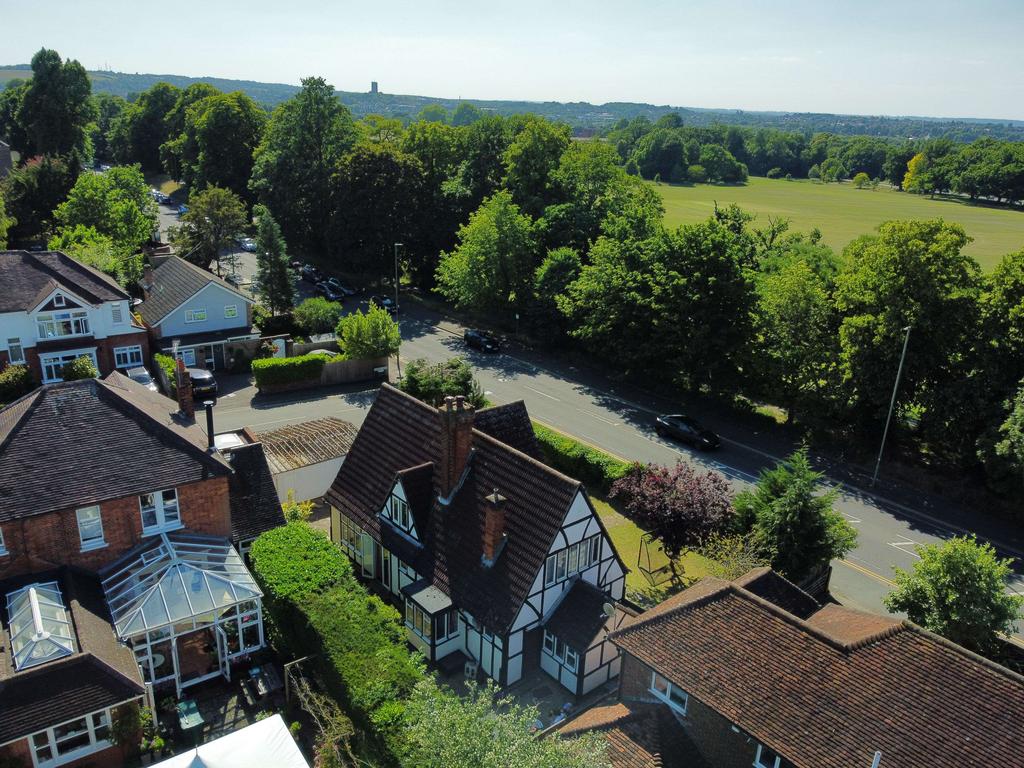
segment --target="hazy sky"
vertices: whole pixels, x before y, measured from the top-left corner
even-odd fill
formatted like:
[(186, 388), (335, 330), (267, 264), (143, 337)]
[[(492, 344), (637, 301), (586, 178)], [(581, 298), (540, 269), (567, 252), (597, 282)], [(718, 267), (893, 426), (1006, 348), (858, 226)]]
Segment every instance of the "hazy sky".
[(523, 0), (502, 2), (442, 0), (334, 2), (305, 0), (106, 1), (0, 0), (0, 22), (5, 28), (0, 63), (23, 63), (43, 45), (94, 69), (220, 77), (291, 83), (306, 75), (321, 75), (341, 90), (366, 90), (375, 78), (384, 92), (452, 97), (573, 101), (638, 101), (679, 106), (1024, 119), (1024, 0), (619, 0)]

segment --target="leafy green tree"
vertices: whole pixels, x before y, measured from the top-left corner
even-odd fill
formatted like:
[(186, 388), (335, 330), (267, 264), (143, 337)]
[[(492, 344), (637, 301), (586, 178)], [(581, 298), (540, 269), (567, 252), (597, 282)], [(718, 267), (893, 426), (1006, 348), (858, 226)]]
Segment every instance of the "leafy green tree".
[(7, 405), (32, 390), (39, 385), (30, 370), (27, 366), (20, 364), (7, 364), (0, 372), (0, 403)]
[(897, 567), (895, 575), (895, 588), (885, 597), (885, 605), (891, 612), (905, 612), (913, 622), (975, 652), (994, 658), (1000, 655), (999, 633), (1011, 632), (1014, 621), (1019, 617), (1024, 597), (1007, 593), (1006, 580), (1012, 573), (1012, 560), (999, 558), (991, 544), (979, 543), (973, 535), (953, 538), (941, 544), (918, 546), (915, 551), (920, 558), (908, 572)]
[(887, 147), (885, 160), (883, 166), (883, 177), (891, 183), (896, 189), (901, 190), (903, 181), (908, 169), (908, 164), (916, 153), (915, 145), (910, 141), (899, 145), (891, 144)]
[(994, 394), (995, 402), (1000, 402), (1011, 395), (1024, 375), (1024, 248), (1004, 257), (989, 276), (984, 277), (984, 286), (981, 298), (981, 307), (986, 356), (984, 366), (987, 382)]
[(1024, 491), (1024, 379), (1014, 397), (1004, 402), (1002, 414), (1006, 417), (991, 434), (985, 433), (979, 442), (979, 456), (985, 467), (990, 486), (996, 491), (1005, 495), (1017, 494)]
[[(254, 211), (257, 229), (256, 234), (257, 276), (260, 297), (271, 312), (276, 314), (286, 312), (293, 307), (295, 296), (295, 275), (290, 266), (285, 243), (279, 227), (266, 206), (256, 205)], [(328, 329), (334, 326), (330, 324)]]
[(924, 409), (921, 425), (923, 432), (934, 436), (938, 445), (949, 442), (950, 429), (971, 444), (974, 440), (973, 417), (961, 407), (970, 404), (961, 391), (953, 397), (951, 388), (966, 380), (971, 348), (978, 332), (979, 265), (962, 250), (969, 240), (961, 226), (937, 220), (927, 221), (892, 221), (881, 224), (878, 234), (855, 239), (845, 250), (846, 267), (837, 280), (836, 303), (842, 319), (839, 331), (843, 385), (849, 408), (861, 428), (875, 440), (886, 415), (903, 344), (905, 326), (913, 328), (897, 399), (898, 406), (916, 403)]
[(841, 558), (856, 547), (857, 531), (833, 506), (839, 494), (835, 488), (819, 493), (819, 485), (823, 476), (811, 468), (806, 449), (801, 449), (771, 469), (762, 471), (754, 489), (738, 493), (734, 501), (737, 528), (740, 533), (751, 535), (756, 548), (770, 560), (772, 568), (797, 584), (816, 575), (834, 559)]
[(460, 151), (461, 160), (458, 175), (447, 185), (451, 194), (461, 199), (463, 213), (467, 214), (479, 207), (483, 200), (499, 190), (506, 172), (504, 161), (505, 154), (514, 138), (515, 126), (511, 118), (507, 119), (497, 115), (489, 115), (476, 121), (461, 131)]
[(89, 126), (96, 116), (91, 96), (91, 85), (85, 69), (77, 60), (62, 61), (58, 51), (42, 48), (33, 57), (31, 63), (33, 74), (23, 94), (16, 118), (30, 142), (30, 147), (16, 147), (19, 151), (28, 150), (30, 154), (47, 155), (76, 155), (76, 162), (80, 162), (91, 154), (87, 139)]
[(359, 142), (396, 147), (401, 143), (404, 133), (404, 129), (401, 120), (377, 114), (368, 114), (356, 124)]
[(356, 132), (350, 112), (336, 97), (332, 86), (321, 78), (304, 78), (300, 92), (277, 107), (271, 115), (262, 139), (255, 151), (251, 188), (259, 200), (272, 211), (289, 243), (325, 249), (330, 245), (332, 210), (332, 179), (343, 156), (355, 142)]
[(533, 217), (539, 216), (552, 197), (550, 191), (552, 171), (558, 166), (563, 153), (570, 144), (570, 127), (564, 124), (556, 124), (541, 118), (529, 120), (525, 127), (515, 138), (505, 152), (504, 161), (506, 173), (503, 186), (512, 194), (513, 199), (525, 213)]
[(221, 268), (220, 256), (222, 251), (230, 247), (233, 240), (248, 224), (245, 206), (239, 197), (233, 192), (223, 188), (210, 186), (189, 198), (189, 211), (181, 217), (183, 225), (176, 234), (179, 253), (193, 263), (206, 269), (217, 259), (219, 276)]
[(854, 176), (853, 181), (854, 186), (859, 189), (871, 188), (871, 179), (866, 172), (859, 172)]
[(100, 233), (92, 226), (77, 224), (72, 228), (64, 228), (48, 242), (48, 249), (60, 251), (80, 262), (86, 264), (115, 277), (122, 286), (128, 288), (138, 283), (143, 274), (143, 262), (142, 255), (124, 247), (119, 247), (111, 237)]
[(333, 194), (335, 214), (331, 229), (334, 233), (332, 252), (345, 258), (347, 269), (365, 274), (380, 275), (393, 273), (393, 249), (396, 242), (407, 243), (414, 230), (423, 182), (423, 167), (417, 159), (388, 144), (362, 144), (358, 145), (339, 162)]
[(522, 214), (507, 191), (500, 191), (484, 202), (459, 231), (459, 243), (454, 250), (443, 255), (437, 273), (438, 291), (461, 308), (486, 309), (507, 314), (529, 298), (537, 247), (533, 224), (528, 216)]
[(366, 314), (359, 310), (341, 318), (337, 325), (336, 334), (346, 359), (365, 359), (389, 356), (398, 352), (400, 344), (400, 336), (398, 324), (384, 309), (371, 304)]
[(6, 86), (0, 93), (0, 138), (7, 143), (24, 158), (33, 156), (35, 153), (31, 138), (18, 119), (18, 114), (29, 86), (29, 81), (18, 78), (7, 80)]
[(475, 106), (467, 102), (460, 102), (452, 114), (451, 124), (457, 127), (464, 126), (468, 126), (482, 119), (484, 114)]
[(65, 381), (71, 381), (98, 377), (99, 373), (90, 356), (86, 355), (82, 355), (64, 365), (61, 378)]
[(410, 746), (402, 764), (419, 768), (449, 768), (453, 766), (472, 766), (483, 768), (610, 768), (603, 736), (591, 732), (579, 738), (562, 739), (556, 734), (544, 739), (536, 739), (531, 728), (540, 716), (536, 707), (524, 707), (501, 695), (493, 683), (483, 688), (470, 683), (467, 695), (461, 697), (428, 678), (415, 685), (405, 713), (405, 731)]
[(127, 252), (134, 252), (149, 240), (156, 226), (156, 207), (139, 166), (120, 166), (103, 173), (86, 173), (81, 175), (69, 193), (66, 201), (60, 204), (55, 211), (55, 219), (61, 231), (72, 230), (79, 225), (92, 228), (97, 232), (110, 238), (116, 247)]
[(19, 168), (13, 169), (4, 182), (4, 196), (8, 213), (15, 221), (8, 234), (12, 241), (30, 240), (51, 233), (55, 209), (64, 201), (75, 182), (75, 174), (67, 162), (60, 157), (44, 156), (32, 159)]
[(440, 406), (448, 396), (463, 396), (476, 408), (481, 408), (487, 403), (481, 386), (474, 376), (471, 366), (461, 357), (457, 357), (433, 364), (421, 358), (407, 362), (399, 387), (404, 391), (420, 400), (436, 407)]
[(563, 247), (550, 251), (535, 272), (533, 282), (533, 296), (534, 302), (530, 315), (530, 323), (544, 338), (554, 341), (564, 336), (568, 330), (567, 320), (558, 307), (558, 297), (564, 295), (570, 285), (578, 279), (582, 268), (581, 260), (578, 253), (570, 248)]
[(4, 191), (2, 186), (0, 186), (0, 249), (7, 248), (7, 236), (8, 230), (16, 224), (16, 218), (7, 214), (6, 205), (4, 199)]
[(705, 144), (700, 148), (699, 163), (705, 170), (709, 180), (727, 182), (742, 182), (747, 180), (748, 173), (746, 167), (735, 158), (728, 150), (717, 144)]
[(331, 302), (324, 298), (318, 296), (305, 299), (293, 310), (293, 319), (296, 325), (310, 336), (330, 332), (336, 328), (343, 312), (343, 306), (337, 302)]
[(416, 118), (417, 121), (447, 123), (449, 116), (448, 112), (441, 104), (427, 104), (419, 113)]
[(161, 169), (160, 147), (168, 140), (165, 118), (175, 105), (181, 92), (178, 88), (166, 82), (158, 82), (138, 96), (112, 123), (108, 138), (116, 162), (123, 164), (139, 164), (145, 173), (158, 173)]
[(97, 93), (92, 96), (95, 105), (97, 117), (95, 122), (91, 125), (90, 138), (92, 143), (94, 156), (97, 160), (113, 161), (113, 152), (109, 142), (109, 134), (114, 123), (128, 106), (128, 102), (119, 96), (108, 93)]
[(164, 116), (164, 131), (168, 138), (160, 148), (160, 157), (163, 168), (173, 179), (184, 179), (183, 168), (186, 155), (193, 160), (198, 152), (194, 146), (195, 136), (193, 130), (190, 135), (186, 133), (186, 122), (189, 110), (193, 105), (210, 97), (221, 95), (221, 91), (210, 84), (200, 82), (189, 85), (179, 93), (174, 105)]

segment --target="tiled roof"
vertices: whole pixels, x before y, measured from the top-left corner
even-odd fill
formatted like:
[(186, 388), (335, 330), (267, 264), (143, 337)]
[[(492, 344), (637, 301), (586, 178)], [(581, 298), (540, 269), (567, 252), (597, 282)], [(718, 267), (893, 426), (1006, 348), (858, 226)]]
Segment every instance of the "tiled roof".
[[(142, 694), (144, 690), (141, 676), (132, 651), (116, 640), (100, 583), (95, 576), (68, 567), (57, 570), (9, 579), (0, 584), (0, 611), (3, 615), (4, 632), (0, 633), (0, 744), (96, 710), (119, 703)], [(73, 655), (19, 672), (13, 670), (6, 612), (6, 595), (30, 583), (58, 582), (75, 631), (77, 650)]]
[(122, 301), (130, 298), (111, 276), (81, 263), (58, 251), (35, 252), (19, 251), (0, 251), (0, 285), (3, 289), (0, 293), (0, 312), (25, 311), (33, 309), (53, 290), (59, 287), (95, 305), (110, 301)]
[(608, 620), (603, 611), (604, 606), (610, 599), (598, 588), (582, 579), (576, 579), (544, 624), (545, 628), (565, 642), (579, 653), (585, 652)]
[(806, 622), (739, 586), (716, 579), (708, 579), (640, 617), (610, 637), (620, 647), (801, 768), (846, 768), (853, 765), (869, 765), (876, 750), (883, 752), (883, 765), (940, 768), (1024, 765), (1020, 738), (1024, 712), (1024, 678), (911, 624), (829, 607)]
[(358, 432), (358, 428), (349, 422), (335, 417), (322, 418), (258, 433), (257, 438), (263, 445), (271, 469), (275, 474), (339, 458), (347, 454)]
[(516, 401), (483, 409), (475, 414), (474, 427), (496, 439), (542, 462), (543, 457), (524, 402)]
[(820, 605), (813, 597), (768, 567), (762, 567), (753, 569), (735, 581), (735, 584), (776, 605), (794, 615), (806, 619), (820, 609)]
[(592, 707), (558, 729), (562, 737), (570, 738), (592, 731), (603, 735), (607, 745), (607, 755), (613, 768), (705, 768), (705, 764), (666, 705), (634, 702), (620, 703), (612, 705)]
[[(463, 480), (450, 504), (439, 504), (442, 413), (386, 384), (380, 390), (327, 496), (327, 501), (380, 539), (382, 543), (490, 628), (502, 632), (512, 623), (581, 484), (475, 428), (472, 434), (472, 451)], [(376, 516), (401, 472), (416, 469), (402, 478), (415, 477), (417, 501), (413, 501), (413, 511), (423, 547), (416, 547)], [(492, 568), (481, 564), (485, 497), (496, 489), (505, 497), (507, 543)], [(431, 478), (429, 496), (425, 491), (428, 472)]]
[(192, 263), (176, 256), (171, 256), (153, 271), (153, 282), (148, 296), (136, 309), (148, 325), (156, 326), (170, 313), (191, 297), (210, 284), (215, 284), (234, 294), (245, 302), (252, 303), (252, 299), (244, 295), (224, 280)]
[(231, 473), (225, 459), (207, 452), (205, 432), (193, 422), (182, 422), (176, 415), (177, 404), (115, 372), (106, 377), (45, 385), (0, 411), (0, 522), (181, 485)]
[(263, 443), (254, 443), (233, 448), (226, 452), (226, 456), (234, 472), (229, 478), (229, 491), (231, 518), (231, 539), (233, 543), (253, 538), (266, 531), (285, 524), (280, 501), (266, 457)]

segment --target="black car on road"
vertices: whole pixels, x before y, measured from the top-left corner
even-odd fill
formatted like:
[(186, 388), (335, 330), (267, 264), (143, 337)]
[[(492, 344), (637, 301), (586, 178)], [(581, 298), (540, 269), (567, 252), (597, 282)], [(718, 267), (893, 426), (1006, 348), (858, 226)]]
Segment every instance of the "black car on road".
[(682, 414), (659, 415), (656, 419), (655, 428), (658, 435), (664, 437), (671, 437), (701, 450), (714, 450), (720, 446), (720, 439), (718, 435), (706, 428), (694, 419)]
[(349, 286), (343, 283), (337, 277), (330, 277), (325, 282), (334, 289), (346, 296), (352, 296), (356, 294), (355, 290)]
[(469, 329), (464, 332), (464, 343), (469, 347), (487, 353), (496, 353), (500, 351), (500, 346), (498, 340), (493, 336), (485, 331), (477, 329)]
[(217, 399), (218, 387), (216, 380), (211, 371), (204, 368), (188, 368), (187, 371), (191, 380), (193, 394), (193, 398), (199, 402), (206, 399)]
[(370, 297), (370, 303), (375, 305), (387, 311), (391, 315), (397, 314), (399, 310), (393, 299), (383, 295), (374, 295)]
[(334, 302), (342, 302), (346, 296), (341, 290), (337, 288), (328, 281), (324, 281), (317, 284), (315, 288), (315, 292), (329, 301)]

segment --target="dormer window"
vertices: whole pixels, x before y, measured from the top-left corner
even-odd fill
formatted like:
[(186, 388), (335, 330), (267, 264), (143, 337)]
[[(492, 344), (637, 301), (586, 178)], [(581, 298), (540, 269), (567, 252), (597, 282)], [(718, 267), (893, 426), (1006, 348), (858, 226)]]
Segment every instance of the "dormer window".
[(63, 295), (58, 293), (54, 295), (53, 302), (55, 307), (62, 307), (66, 306), (66, 300)]
[(391, 497), (391, 518), (398, 526), (404, 530), (408, 530), (411, 526), (411, 519), (408, 504), (397, 496)]

